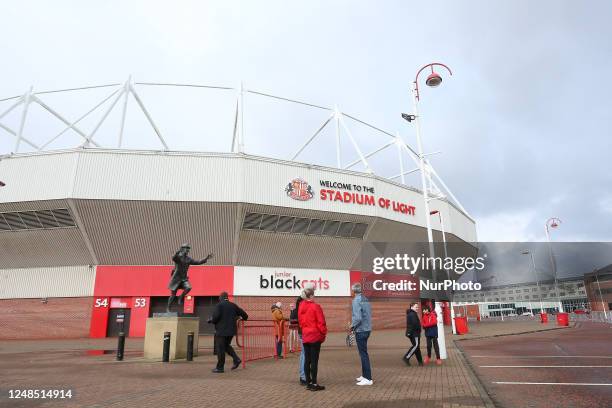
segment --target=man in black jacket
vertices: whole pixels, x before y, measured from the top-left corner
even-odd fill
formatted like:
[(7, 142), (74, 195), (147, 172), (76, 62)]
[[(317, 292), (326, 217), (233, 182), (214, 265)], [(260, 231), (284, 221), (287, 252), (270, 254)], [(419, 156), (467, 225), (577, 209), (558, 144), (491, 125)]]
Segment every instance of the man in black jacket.
[(225, 353), (229, 354), (233, 359), (232, 370), (238, 368), (242, 361), (235, 352), (231, 344), (232, 338), (237, 334), (236, 322), (239, 317), (243, 320), (248, 320), (248, 316), (245, 311), (235, 304), (229, 301), (227, 292), (222, 292), (219, 297), (219, 301), (214, 310), (212, 319), (209, 321), (215, 325), (215, 347), (218, 361), (216, 368), (211, 371), (214, 373), (224, 373)]
[(420, 367), (423, 365), (423, 361), (420, 349), (420, 342), (421, 326), (417, 311), (418, 311), (418, 303), (412, 302), (406, 316), (407, 322), (406, 335), (409, 339), (412, 345), (408, 352), (404, 355), (403, 359), (406, 364), (410, 365), (409, 359), (415, 354)]

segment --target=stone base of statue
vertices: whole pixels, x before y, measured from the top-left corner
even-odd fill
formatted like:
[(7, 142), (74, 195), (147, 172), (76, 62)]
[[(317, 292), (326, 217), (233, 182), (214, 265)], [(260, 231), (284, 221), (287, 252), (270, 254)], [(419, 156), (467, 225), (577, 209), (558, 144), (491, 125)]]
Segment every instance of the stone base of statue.
[(171, 332), (169, 360), (185, 359), (187, 354), (188, 332), (194, 332), (193, 356), (198, 356), (198, 347), (199, 317), (180, 317), (175, 315), (165, 316), (159, 316), (147, 318), (146, 325), (144, 343), (144, 359), (162, 360), (164, 332)]

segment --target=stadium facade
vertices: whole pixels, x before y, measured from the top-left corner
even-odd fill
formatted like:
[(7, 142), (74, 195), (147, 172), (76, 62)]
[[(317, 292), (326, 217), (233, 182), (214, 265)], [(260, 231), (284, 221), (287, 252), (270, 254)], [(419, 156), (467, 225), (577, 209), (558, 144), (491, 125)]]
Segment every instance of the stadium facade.
[[(214, 252), (214, 257), (208, 264), (190, 268), (191, 292), (182, 311), (201, 316), (201, 332), (211, 331), (205, 322), (220, 291), (225, 290), (255, 318), (268, 319), (272, 302), (281, 301), (286, 312), (305, 281), (314, 281), (332, 330), (344, 330), (349, 318), (350, 283), (368, 280), (372, 273), (359, 266), (359, 252), (367, 242), (427, 242), (425, 204), (420, 191), (372, 174), (234, 153), (190, 153), (79, 148), (70, 150), (15, 154), (0, 158), (0, 174), (5, 186), (0, 188), (0, 306), (3, 312), (2, 338), (112, 336), (116, 331), (115, 318), (118, 313), (125, 314), (131, 336), (143, 336), (146, 318), (165, 307), (172, 256), (182, 242), (191, 242), (195, 259)], [(429, 205), (443, 214), (447, 242), (476, 242), (475, 222), (449, 201), (437, 199)], [(415, 297), (415, 293), (379, 293), (374, 301), (375, 327), (397, 327), (403, 324), (406, 302)], [(431, 217), (436, 242), (442, 239), (437, 217)]]

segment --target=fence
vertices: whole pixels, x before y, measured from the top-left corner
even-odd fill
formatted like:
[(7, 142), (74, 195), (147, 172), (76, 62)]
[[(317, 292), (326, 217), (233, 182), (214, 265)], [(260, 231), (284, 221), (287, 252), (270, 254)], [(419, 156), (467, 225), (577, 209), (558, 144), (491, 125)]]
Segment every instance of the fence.
[[(276, 348), (274, 322), (270, 320), (250, 320), (246, 321), (240, 320), (238, 323), (238, 332), (236, 338), (237, 346), (242, 352), (242, 357), (243, 367), (245, 367), (247, 362), (268, 358), (277, 358)], [(286, 357), (289, 352), (301, 352), (297, 332), (295, 336), (289, 336), (290, 330), (287, 324), (283, 339), (283, 356)]]
[(594, 322), (607, 323), (612, 324), (612, 312), (592, 311), (591, 312), (578, 314), (574, 313), (570, 313), (570, 321), (583, 321)]

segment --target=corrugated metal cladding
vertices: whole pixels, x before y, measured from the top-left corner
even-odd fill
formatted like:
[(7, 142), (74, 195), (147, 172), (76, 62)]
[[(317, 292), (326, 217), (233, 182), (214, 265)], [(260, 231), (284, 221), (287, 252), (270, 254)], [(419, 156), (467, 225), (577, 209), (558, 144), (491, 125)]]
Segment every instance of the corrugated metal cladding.
[(49, 200), (33, 201), (11, 202), (0, 202), (0, 212), (23, 211), (34, 211), (56, 209), (69, 208), (68, 200), (63, 199), (61, 200)]
[(243, 230), (240, 234), (240, 238), (238, 250), (238, 265), (261, 266), (288, 266), (302, 268), (349, 269), (360, 252), (363, 241), (359, 239), (325, 237), (321, 236), (299, 235), (266, 232), (250, 231)]
[(7, 269), (0, 270), (0, 299), (23, 298), (82, 297), (93, 296), (95, 273), (95, 266), (79, 265), (77, 266)]
[(82, 265), (95, 264), (85, 244), (81, 233), (78, 228), (55, 228), (57, 229), (37, 230), (7, 231), (0, 233), (0, 269), (11, 268), (27, 268), (49, 266)]
[[(115, 151), (87, 149), (69, 152), (41, 154), (3, 159), (0, 164), (8, 173), (7, 186), (2, 189), (1, 202), (13, 202), (60, 198), (121, 200), (247, 203), (377, 217), (424, 227), (426, 220), (421, 193), (414, 189), (368, 174), (237, 154), (197, 154)], [(373, 187), (375, 199), (382, 197), (417, 207), (414, 215), (406, 214), (376, 205), (363, 205), (321, 199), (322, 182), (326, 181), (355, 186)], [(475, 236), (475, 224), (456, 209), (450, 210), (451, 205), (443, 201), (435, 201), (440, 210), (449, 215), (448, 230), (466, 241), (472, 241)], [(302, 178), (312, 186), (314, 197), (306, 201), (292, 200), (283, 190), (294, 178)], [(350, 193), (359, 193), (358, 188), (351, 187)]]
[(239, 156), (155, 154), (116, 152), (87, 151), (82, 153), (74, 186), (74, 198), (90, 199), (193, 201), (239, 202), (236, 196), (241, 190), (242, 170), (241, 163), (243, 159)]
[(196, 258), (206, 256), (210, 251), (215, 255), (210, 264), (231, 265), (238, 217), (237, 204), (196, 202), (126, 201), (104, 200), (75, 200), (74, 203), (90, 242), (100, 264), (155, 265), (171, 264), (171, 258), (184, 241), (192, 244), (192, 256)]
[(72, 192), (72, 182), (75, 168), (78, 158), (78, 154), (71, 152), (70, 152), (31, 155), (19, 155), (0, 159), (0, 172), (3, 182), (7, 185), (1, 189), (0, 199), (1, 203), (61, 199), (70, 197)]

